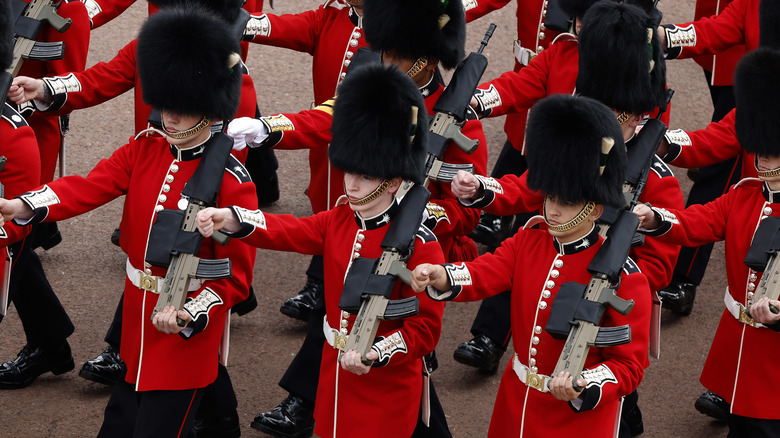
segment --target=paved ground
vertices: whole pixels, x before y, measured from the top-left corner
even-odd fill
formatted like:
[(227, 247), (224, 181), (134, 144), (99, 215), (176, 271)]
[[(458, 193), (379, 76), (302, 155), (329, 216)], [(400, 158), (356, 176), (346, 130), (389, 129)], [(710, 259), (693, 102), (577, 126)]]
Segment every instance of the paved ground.
[[(308, 256), (260, 251), (256, 262), (254, 288), (259, 293), (260, 309), (232, 321), (232, 344), (229, 367), (239, 399), (239, 409), (244, 436), (265, 436), (248, 426), (255, 414), (275, 406), (286, 394), (276, 384), (301, 342), (305, 326), (278, 313), (278, 306), (302, 286)], [(692, 316), (684, 318), (664, 313), (662, 360), (652, 360), (640, 389), (640, 404), (645, 415), (645, 437), (725, 437), (726, 428), (695, 412), (693, 402), (704, 389), (697, 380), (722, 309), (721, 296), (725, 281), (721, 245), (717, 246)], [(49, 277), (77, 328), (70, 340), (78, 367), (104, 349), (103, 338), (118, 299), (124, 276), (124, 255), (109, 243), (109, 236), (121, 217), (121, 200), (60, 224), (65, 241), (51, 250), (40, 254)], [(78, 377), (76, 371), (60, 376), (44, 375), (30, 388), (0, 393), (0, 437), (70, 437), (95, 436), (110, 389)], [(444, 319), (444, 329), (438, 349), (440, 366), (434, 380), (455, 437), (485, 437), (500, 376), (483, 376), (451, 359), (455, 346), (469, 338), (468, 328), (479, 304), (448, 304)], [(129, 93), (98, 108), (80, 111), (72, 116), (72, 132), (68, 138), (67, 173), (83, 175), (132, 135), (132, 100)], [(311, 106), (309, 55), (255, 45), (250, 52), (250, 66), (264, 114), (297, 111)], [(673, 101), (672, 127), (695, 129), (705, 126), (712, 110), (701, 70), (691, 61), (675, 61), (669, 65), (669, 86), (677, 91)], [(490, 20), (500, 25), (486, 52), (491, 62), (485, 80), (511, 68), (511, 42), (515, 34), (514, 5), (471, 24), (467, 51), (475, 50)], [(306, 152), (278, 152), (283, 198), (267, 211), (306, 215), (311, 212), (303, 191), (308, 182)], [(145, 15), (146, 2), (139, 2), (116, 21), (93, 33), (89, 64), (109, 60), (136, 32)], [(11, 360), (26, 342), (17, 315), (12, 309), (2, 326), (0, 360)], [(693, 0), (660, 3), (666, 22), (684, 22), (693, 16)], [(485, 122), (492, 163), (503, 141), (503, 118)], [(311, 0), (279, 0), (275, 12), (296, 12), (315, 7), (319, 2)], [(684, 171), (677, 171), (683, 185), (689, 187)], [(506, 354), (502, 366), (510, 359)]]

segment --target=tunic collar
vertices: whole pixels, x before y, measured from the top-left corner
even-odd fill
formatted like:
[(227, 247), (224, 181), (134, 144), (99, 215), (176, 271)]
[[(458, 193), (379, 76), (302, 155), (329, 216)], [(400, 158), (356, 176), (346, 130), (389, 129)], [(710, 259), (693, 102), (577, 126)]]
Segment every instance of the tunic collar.
[(207, 144), (213, 138), (213, 134), (205, 141), (199, 145), (195, 146), (185, 149), (180, 149), (176, 146), (169, 144), (170, 151), (171, 153), (177, 161), (188, 161), (196, 159), (201, 158)]
[(424, 86), (419, 89), (424, 99), (435, 93), (443, 83), (443, 79), (440, 74), (438, 69), (436, 69), (430, 81)]
[(585, 236), (575, 241), (563, 244), (560, 243), (556, 237), (553, 241), (556, 250), (562, 255), (570, 255), (584, 250), (598, 242), (599, 237), (598, 228), (594, 225), (589, 233)]
[(379, 228), (388, 224), (391, 222), (400, 209), (398, 203), (394, 201), (390, 205), (386, 210), (371, 218), (364, 219), (356, 211), (354, 214), (355, 219), (359, 227), (366, 230), (371, 230)]
[(763, 182), (762, 191), (764, 197), (767, 202), (772, 203), (780, 203), (780, 191), (772, 191), (769, 187), (767, 182)]
[(349, 10), (348, 14), (350, 19), (354, 26), (358, 28), (362, 28), (362, 16), (356, 12), (353, 6), (349, 6)]

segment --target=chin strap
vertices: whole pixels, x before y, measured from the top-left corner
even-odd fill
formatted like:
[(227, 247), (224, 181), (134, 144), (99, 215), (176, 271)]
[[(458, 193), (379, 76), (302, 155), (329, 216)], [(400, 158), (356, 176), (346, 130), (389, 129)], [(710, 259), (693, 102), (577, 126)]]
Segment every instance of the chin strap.
[[(390, 180), (383, 180), (371, 193), (364, 197), (360, 199), (355, 201), (349, 200), (349, 204), (360, 206), (365, 205), (373, 201), (383, 195), (390, 185)], [(344, 182), (344, 190), (345, 194), (347, 193), (346, 186)]]
[(590, 215), (593, 211), (595, 207), (595, 202), (588, 202), (576, 216), (564, 224), (556, 225), (552, 225), (547, 221), (546, 208), (546, 202), (543, 206), (543, 213), (544, 219), (547, 224), (550, 231), (559, 232), (567, 231), (583, 223)]
[(763, 178), (767, 178), (779, 176), (780, 174), (780, 168), (776, 168), (771, 170), (765, 171), (759, 170), (758, 163), (758, 157), (756, 156), (754, 160), (754, 166), (757, 172), (759, 177)]
[(201, 120), (193, 127), (183, 131), (173, 133), (168, 131), (165, 125), (164, 117), (161, 117), (161, 122), (162, 128), (166, 135), (171, 138), (176, 139), (183, 139), (191, 136), (196, 134), (204, 129), (210, 125), (210, 121), (207, 117), (203, 116)]

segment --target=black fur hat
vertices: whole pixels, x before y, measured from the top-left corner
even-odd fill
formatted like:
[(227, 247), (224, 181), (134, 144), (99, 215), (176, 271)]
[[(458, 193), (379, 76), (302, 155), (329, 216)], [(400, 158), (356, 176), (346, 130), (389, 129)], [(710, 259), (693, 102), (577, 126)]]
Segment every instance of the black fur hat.
[(743, 150), (760, 155), (780, 156), (780, 126), (777, 122), (778, 117), (778, 102), (780, 98), (780, 51), (768, 48), (759, 48), (743, 56), (736, 69), (734, 80), (734, 90), (736, 105), (735, 127), (737, 137)]
[(772, 0), (761, 0), (759, 6), (759, 29), (760, 33), (759, 40), (759, 47), (764, 47), (780, 49), (780, 26), (777, 25), (780, 23), (780, 3)]
[(393, 49), (410, 58), (414, 59), (424, 56), (436, 57), (445, 68), (452, 69), (463, 59), (466, 34), (465, 13), (461, 0), (365, 0), (363, 4), (364, 17), (363, 24), (367, 41), (376, 50), (388, 50)]
[[(572, 17), (579, 17), (582, 19), (591, 6), (601, 0), (557, 0), (560, 8), (562, 10), (568, 15)], [(629, 4), (633, 4), (642, 8), (648, 15), (654, 8), (654, 2), (651, 0), (623, 0), (622, 2)], [(605, 1), (618, 1), (616, 0), (602, 0)]]
[[(626, 150), (620, 127), (613, 112), (603, 104), (589, 98), (560, 94), (545, 98), (535, 105), (529, 115), (526, 131), (526, 155), (528, 162), (528, 184), (530, 188), (554, 195), (566, 202), (591, 201), (620, 208), (627, 204), (621, 189), (625, 179), (626, 159)], [(614, 144), (605, 157), (601, 156), (604, 138), (613, 140)], [(600, 175), (600, 165), (605, 167)]]
[[(420, 184), (424, 181), (425, 148), (427, 139), (428, 119), (424, 102), (418, 88), (413, 81), (395, 67), (377, 64), (359, 67), (348, 75), (342, 83), (335, 103), (331, 130), (333, 134), (328, 153), (332, 165), (346, 172), (386, 179), (398, 177)], [(416, 123), (412, 122), (416, 111)]]
[(242, 72), (239, 64), (239, 43), (230, 33), (228, 28), (221, 19), (201, 9), (173, 7), (162, 10), (149, 18), (142, 28), (138, 38), (137, 53), (137, 63), (145, 102), (152, 106), (185, 114), (204, 115), (212, 119), (231, 119), (235, 114), (239, 104)]
[(14, 26), (12, 19), (11, 4), (10, 0), (0, 0), (0, 72), (4, 71), (9, 68), (13, 60), (13, 48)]
[(579, 38), (579, 70), (575, 88), (581, 95), (593, 98), (608, 106), (617, 110), (639, 115), (649, 112), (659, 107), (665, 110), (666, 104), (665, 74), (666, 70), (663, 54), (655, 28), (647, 14), (637, 6), (623, 3), (616, 3), (610, 0), (603, 0), (591, 7), (585, 15)]
[(185, 7), (183, 8), (194, 7), (198, 7), (211, 12), (221, 17), (229, 23), (233, 23), (238, 17), (240, 10), (245, 3), (245, 0), (147, 0), (152, 4), (160, 8)]

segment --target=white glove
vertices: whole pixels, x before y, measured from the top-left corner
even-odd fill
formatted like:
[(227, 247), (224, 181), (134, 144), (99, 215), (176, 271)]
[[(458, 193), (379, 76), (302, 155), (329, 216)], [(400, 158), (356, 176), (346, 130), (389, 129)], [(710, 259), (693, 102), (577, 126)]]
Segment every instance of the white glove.
[(269, 135), (268, 129), (264, 123), (257, 119), (247, 117), (243, 117), (234, 120), (229, 123), (227, 131), (227, 135), (233, 138), (234, 143), (233, 150), (241, 151), (248, 145), (251, 147), (258, 147)]

